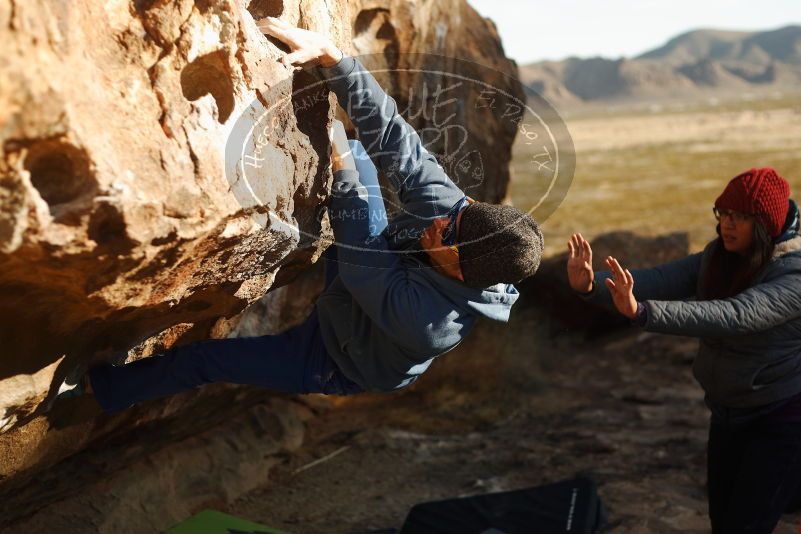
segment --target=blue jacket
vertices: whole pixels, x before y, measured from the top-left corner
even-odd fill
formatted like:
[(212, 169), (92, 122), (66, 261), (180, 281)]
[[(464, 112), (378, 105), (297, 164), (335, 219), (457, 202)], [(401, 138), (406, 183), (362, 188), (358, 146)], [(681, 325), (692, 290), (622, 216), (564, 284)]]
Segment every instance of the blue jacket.
[[(692, 371), (713, 404), (729, 408), (754, 408), (783, 400), (801, 392), (801, 236), (798, 232), (798, 208), (791, 201), (791, 210), (782, 236), (777, 240), (772, 258), (754, 278), (750, 287), (730, 298), (714, 300), (692, 300), (700, 294), (700, 286), (711, 255), (713, 242), (702, 252), (650, 269), (636, 269), (631, 271), (635, 281), (634, 294), (637, 300), (644, 303), (647, 315), (646, 330), (659, 333), (700, 337), (699, 349)], [(609, 272), (596, 273), (596, 283), (588, 298), (614, 310), (610, 294), (603, 280), (611, 276)]]
[(512, 284), (501, 284), (485, 289), (473, 289), (456, 280), (441, 275), (420, 259), (417, 244), (422, 231), (436, 218), (443, 216), (465, 195), (448, 177), (433, 155), (424, 148), (417, 133), (399, 114), (396, 102), (384, 92), (374, 78), (355, 57), (346, 56), (335, 67), (316, 68), (349, 116), (373, 163), (384, 172), (402, 204), (400, 211), (379, 236), (371, 236), (365, 188), (360, 184), (356, 170), (335, 171), (329, 214), (338, 250), (339, 275), (317, 301), (322, 336), (327, 350), (346, 376), (367, 390), (388, 391), (403, 387), (415, 381), (428, 367), (434, 358), (451, 350), (471, 331), (480, 316), (506, 322), (519, 293)]

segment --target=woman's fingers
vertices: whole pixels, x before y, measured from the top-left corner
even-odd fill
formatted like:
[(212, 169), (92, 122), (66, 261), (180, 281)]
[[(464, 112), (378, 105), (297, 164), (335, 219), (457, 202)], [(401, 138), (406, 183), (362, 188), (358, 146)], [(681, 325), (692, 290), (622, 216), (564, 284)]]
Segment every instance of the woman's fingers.
[(629, 271), (623, 269), (615, 258), (611, 256), (607, 258), (607, 263), (611, 270), (617, 284), (621, 291), (629, 291), (633, 286), (633, 277)]
[(577, 234), (578, 238), (578, 243), (581, 250), (586, 260), (591, 262), (592, 253), (590, 245), (588, 241), (580, 234)]
[(607, 287), (608, 287), (613, 294), (617, 292), (617, 287), (615, 283), (612, 279), (608, 278), (604, 280)]
[(573, 259), (578, 257), (580, 252), (580, 247), (575, 233), (570, 238), (569, 244), (570, 256)]
[(625, 273), (619, 263), (614, 257), (610, 256), (609, 259), (609, 263), (612, 269), (615, 276), (615, 281), (621, 283), (625, 283), (626, 279)]
[(634, 286), (634, 282), (633, 276), (628, 269), (623, 269), (615, 258), (610, 256), (605, 260), (610, 269), (614, 277), (616, 284), (624, 289), (628, 289)]
[(577, 255), (580, 255), (582, 252), (581, 235), (579, 234), (574, 234), (573, 238), (573, 242), (575, 250)]
[(572, 240), (571, 240), (567, 242), (568, 250), (569, 253), (568, 258), (570, 260), (574, 259), (576, 256), (574, 246)]
[(571, 257), (580, 257), (586, 261), (589, 259), (586, 252), (586, 248), (584, 245), (585, 242), (582, 237), (580, 233), (575, 233), (570, 236), (569, 248), (571, 251)]
[(610, 270), (612, 274), (612, 275), (617, 281), (619, 278), (619, 274), (617, 268), (613, 259), (610, 255), (605, 260), (605, 262)]

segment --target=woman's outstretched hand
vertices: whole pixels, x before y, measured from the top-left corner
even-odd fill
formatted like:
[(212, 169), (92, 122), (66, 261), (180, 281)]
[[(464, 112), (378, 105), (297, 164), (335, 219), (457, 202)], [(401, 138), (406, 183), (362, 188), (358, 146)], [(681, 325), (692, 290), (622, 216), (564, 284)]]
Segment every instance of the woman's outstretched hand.
[(303, 68), (306, 64), (319, 65), (323, 67), (333, 66), (341, 60), (344, 54), (334, 44), (329, 38), (319, 33), (295, 27), (280, 19), (273, 17), (266, 17), (257, 21), (257, 27), (265, 34), (275, 37), (290, 47), (291, 52), (282, 58), (282, 63), (287, 66), (293, 66), (297, 70)]
[(633, 277), (628, 269), (623, 269), (615, 258), (610, 256), (606, 259), (606, 263), (612, 274), (612, 278), (606, 279), (605, 283), (609, 289), (614, 303), (619, 312), (628, 318), (634, 320), (637, 314), (638, 303), (633, 294), (634, 281)]
[(572, 235), (568, 243), (568, 249), (569, 253), (568, 257), (567, 268), (569, 283), (572, 289), (578, 292), (587, 293), (591, 291), (593, 286), (594, 274), (592, 266), (592, 251), (589, 242), (584, 239), (579, 232)]

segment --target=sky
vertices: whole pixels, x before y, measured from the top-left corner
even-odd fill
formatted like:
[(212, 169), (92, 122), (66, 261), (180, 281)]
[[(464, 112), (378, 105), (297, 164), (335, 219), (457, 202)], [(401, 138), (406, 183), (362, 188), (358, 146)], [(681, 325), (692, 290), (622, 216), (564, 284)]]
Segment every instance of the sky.
[(582, 57), (601, 56), (610, 58), (631, 57), (660, 46), (669, 39), (689, 30), (704, 28), (743, 30), (763, 30), (774, 29), (791, 24), (801, 24), (801, 0), (527, 0), (467, 0), (478, 12), (494, 21), (500, 34), (506, 55), (521, 64), (547, 59), (559, 60), (572, 55)]

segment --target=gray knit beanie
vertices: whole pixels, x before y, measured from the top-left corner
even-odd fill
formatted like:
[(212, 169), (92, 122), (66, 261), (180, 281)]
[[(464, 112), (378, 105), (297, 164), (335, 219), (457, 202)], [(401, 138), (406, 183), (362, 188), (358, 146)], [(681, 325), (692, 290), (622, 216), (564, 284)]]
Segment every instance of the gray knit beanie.
[(475, 288), (484, 288), (500, 283), (516, 283), (534, 274), (539, 267), (544, 245), (543, 237), (538, 224), (531, 216), (511, 206), (475, 202), (464, 210), (459, 227), (459, 260), (465, 284)]

